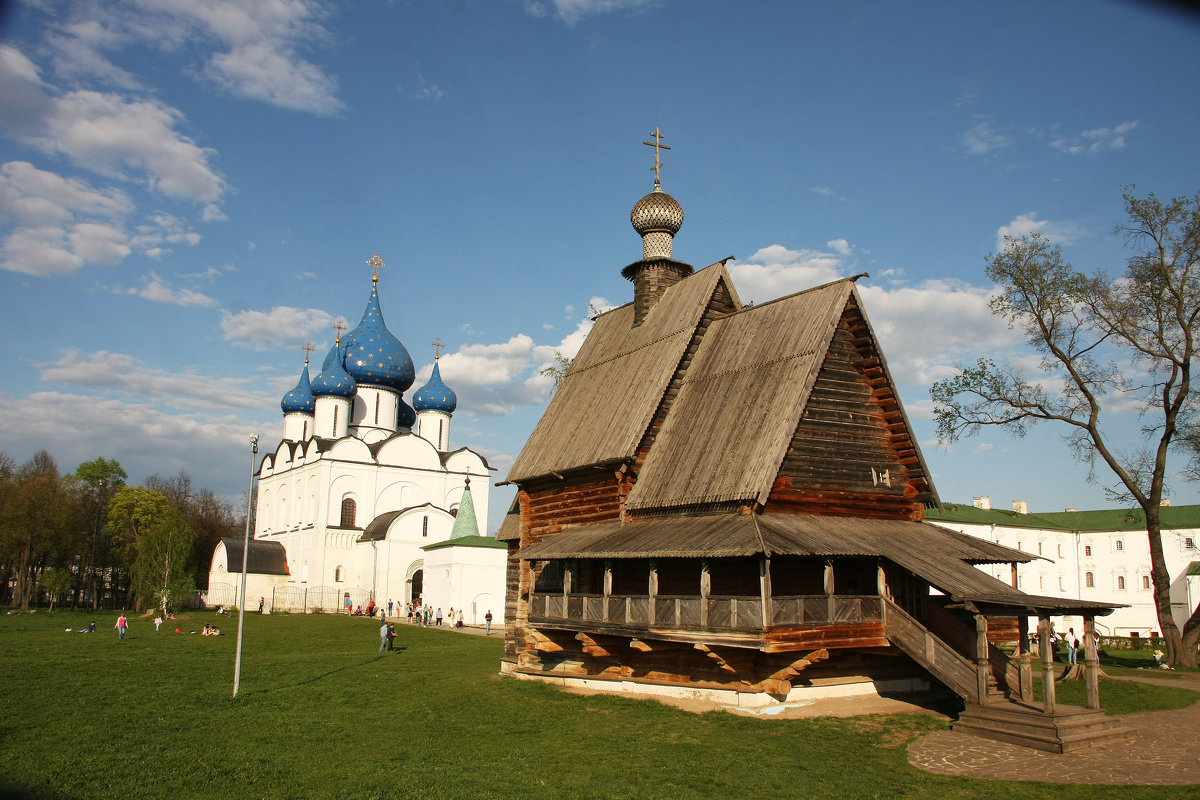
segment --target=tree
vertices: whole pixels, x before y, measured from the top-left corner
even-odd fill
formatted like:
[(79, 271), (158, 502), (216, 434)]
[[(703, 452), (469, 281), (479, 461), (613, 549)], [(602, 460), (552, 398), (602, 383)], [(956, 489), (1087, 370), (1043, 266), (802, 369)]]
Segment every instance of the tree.
[(89, 576), (93, 610), (98, 607), (100, 594), (98, 584), (98, 575), (104, 566), (108, 565), (108, 541), (103, 535), (106, 509), (113, 495), (125, 485), (127, 474), (117, 461), (99, 457), (91, 461), (81, 463), (67, 479), (80, 491), (81, 516), (85, 514), (90, 535), (89, 557)]
[(75, 578), (70, 570), (59, 567), (52, 567), (43, 570), (38, 578), (38, 586), (50, 596), (49, 610), (53, 610), (56, 601), (59, 596), (70, 590)]
[[(1170, 453), (1187, 442), (1178, 438), (1196, 430), (1196, 394), (1190, 379), (1196, 343), (1194, 328), (1200, 309), (1200, 194), (1164, 203), (1153, 195), (1134, 197), (1129, 186), (1123, 194), (1127, 221), (1114, 228), (1136, 251), (1121, 276), (1085, 275), (1063, 260), (1061, 249), (1037, 233), (1018, 238), (1006, 237), (1002, 250), (987, 257), (987, 274), (999, 287), (990, 304), (992, 313), (1023, 333), (1028, 344), (1041, 355), (1040, 376), (1028, 380), (1019, 369), (1002, 367), (985, 358), (930, 387), (939, 439), (950, 443), (985, 426), (1001, 426), (1022, 437), (1033, 424), (1047, 420), (1065, 427), (1065, 440), (1077, 458), (1089, 466), (1091, 480), (1097, 465), (1105, 466), (1118, 480), (1111, 494), (1134, 502), (1143, 512), (1149, 542), (1156, 611), (1171, 663), (1197, 666), (1197, 645), (1200, 641), (1200, 608), (1190, 616), (1180, 632), (1171, 614), (1170, 583), (1161, 540), (1160, 513)], [(1139, 406), (1144, 446), (1121, 450), (1105, 423), (1113, 408), (1131, 400)]]
[(68, 527), (68, 498), (53, 457), (47, 451), (39, 451), (16, 471), (6, 497), (0, 523), (0, 543), (5, 559), (11, 566), (9, 574), (13, 582), (13, 601), (26, 610), (34, 596), (38, 574), (51, 554), (59, 550)]
[(164, 616), (195, 589), (191, 569), (194, 536), (178, 509), (168, 506), (166, 513), (143, 529), (138, 540), (137, 555), (131, 569), (132, 587), (139, 607), (161, 609)]
[(172, 508), (166, 497), (160, 492), (137, 486), (124, 486), (112, 497), (108, 508), (106, 530), (113, 545), (114, 566), (130, 569), (137, 560), (140, 539), (152, 526), (166, 519)]
[(573, 359), (568, 358), (560, 351), (556, 349), (553, 354), (554, 363), (543, 368), (539, 372), (540, 375), (550, 377), (554, 382), (554, 391), (560, 388), (571, 365)]

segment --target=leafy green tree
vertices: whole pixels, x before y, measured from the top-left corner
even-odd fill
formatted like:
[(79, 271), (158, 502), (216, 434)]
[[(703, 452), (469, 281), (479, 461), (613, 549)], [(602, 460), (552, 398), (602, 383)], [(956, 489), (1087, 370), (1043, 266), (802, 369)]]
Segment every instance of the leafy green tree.
[(550, 377), (554, 382), (555, 391), (560, 388), (571, 365), (573, 359), (568, 358), (560, 350), (555, 350), (553, 355), (554, 363), (543, 368), (539, 372), (540, 375)]
[(137, 560), (140, 539), (150, 527), (166, 519), (173, 508), (165, 495), (157, 491), (138, 486), (123, 486), (111, 499), (108, 507), (106, 529), (111, 542), (114, 567), (129, 570)]
[(195, 584), (191, 571), (194, 534), (177, 508), (169, 505), (164, 515), (146, 526), (139, 534), (136, 558), (131, 569), (132, 586), (139, 608), (160, 608), (165, 615), (177, 607), (193, 592)]
[[(1110, 494), (1134, 502), (1144, 515), (1149, 543), (1155, 606), (1171, 663), (1196, 667), (1200, 628), (1200, 608), (1178, 629), (1171, 612), (1170, 583), (1161, 537), (1160, 513), (1170, 453), (1181, 445), (1180, 436), (1196, 430), (1196, 394), (1190, 375), (1196, 352), (1195, 326), (1200, 309), (1200, 194), (1162, 202), (1152, 194), (1142, 199), (1131, 195), (1131, 186), (1124, 194), (1127, 221), (1114, 229), (1137, 250), (1120, 276), (1080, 273), (1063, 259), (1061, 249), (1036, 233), (1019, 238), (1006, 237), (1004, 248), (988, 257), (987, 274), (1000, 288), (991, 302), (991, 311), (1024, 334), (1027, 343), (1041, 356), (1039, 374), (1029, 379), (1019, 368), (1003, 367), (983, 358), (930, 388), (940, 440), (950, 442), (988, 426), (1000, 426), (1021, 437), (1037, 422), (1054, 422), (1064, 429), (1066, 443), (1094, 476), (1097, 465), (1109, 470), (1117, 481)], [(1110, 430), (1101, 423), (1131, 402), (1139, 408), (1144, 446), (1129, 451), (1118, 447)]]
[(60, 567), (52, 567), (42, 570), (38, 578), (38, 586), (50, 596), (49, 610), (53, 610), (56, 600), (71, 589), (76, 578), (70, 570)]
[(66, 478), (75, 488), (78, 494), (79, 511), (77, 517), (80, 528), (86, 528), (89, 534), (87, 545), (88, 580), (93, 610), (98, 607), (101, 592), (99, 584), (99, 577), (109, 565), (109, 540), (104, 534), (105, 517), (108, 505), (114, 494), (124, 486), (128, 476), (118, 461), (99, 457), (90, 461), (82, 463)]
[(10, 575), (13, 582), (13, 602), (27, 610), (34, 596), (37, 574), (45, 565), (50, 554), (62, 540), (68, 527), (68, 505), (65, 487), (52, 456), (46, 451), (37, 452), (15, 472), (0, 520), (0, 545), (11, 568)]
[(145, 487), (161, 492), (180, 510), (186, 523), (195, 533), (195, 545), (194, 575), (197, 585), (206, 585), (212, 554), (220, 538), (238, 535), (242, 528), (232, 506), (218, 497), (209, 489), (194, 489), (191, 477), (186, 470), (181, 470), (175, 477), (165, 479), (157, 475), (147, 477)]

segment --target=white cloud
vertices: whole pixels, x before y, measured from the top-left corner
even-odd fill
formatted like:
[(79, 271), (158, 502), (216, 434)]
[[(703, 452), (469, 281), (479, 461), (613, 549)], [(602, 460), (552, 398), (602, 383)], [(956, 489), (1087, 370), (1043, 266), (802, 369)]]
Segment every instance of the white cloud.
[(1052, 241), (1065, 246), (1073, 244), (1087, 234), (1076, 223), (1070, 222), (1055, 222), (1037, 219), (1036, 211), (1019, 215), (1008, 223), (999, 227), (997, 231), (997, 250), (1005, 246), (1005, 237), (1019, 238), (1037, 232)]
[[(553, 7), (555, 15), (560, 19), (570, 25), (587, 16), (643, 6), (651, 4), (654, 0), (548, 0)], [(547, 3), (540, 0), (526, 0), (525, 5), (527, 13), (539, 17), (548, 15)]]
[(178, 409), (205, 410), (252, 409), (268, 408), (279, 398), (261, 390), (261, 379), (257, 377), (233, 378), (203, 374), (191, 369), (175, 372), (147, 367), (140, 359), (130, 355), (103, 351), (88, 353), (75, 349), (64, 351), (56, 360), (35, 363), (40, 372), (40, 380), (48, 384), (83, 387), (90, 391), (113, 395), (154, 398), (158, 406)]
[(966, 131), (961, 138), (962, 145), (968, 154), (975, 155), (986, 155), (1009, 146), (1012, 142), (1011, 138), (993, 129), (990, 121), (985, 120), (978, 123)]
[(328, 330), (334, 318), (323, 310), (310, 308), (277, 307), (267, 312), (247, 310), (234, 314), (226, 313), (222, 319), (221, 326), (225, 339), (237, 346), (259, 351), (289, 346), (309, 338), (318, 338)]
[(115, 189), (96, 189), (83, 180), (64, 178), (56, 173), (41, 170), (26, 161), (14, 161), (0, 165), (0, 223), (13, 222), (20, 224), (59, 224), (71, 222), (81, 217), (118, 220), (132, 212), (133, 204), (125, 193)]
[(844, 237), (828, 241), (825, 245), (839, 255), (844, 256), (851, 255), (852, 249), (848, 241)]
[(201, 293), (187, 289), (173, 289), (156, 274), (152, 272), (144, 279), (144, 285), (140, 288), (133, 288), (116, 290), (120, 293), (138, 296), (151, 301), (182, 306), (201, 307), (211, 307), (217, 304), (215, 299)]
[(1055, 149), (1071, 155), (1095, 155), (1105, 151), (1123, 149), (1126, 144), (1125, 136), (1138, 126), (1138, 121), (1128, 121), (1112, 127), (1103, 127), (1083, 131), (1073, 136), (1059, 137), (1051, 140), (1050, 144)]
[[(843, 257), (837, 253), (817, 250), (792, 250), (777, 244), (759, 250), (746, 261), (734, 262), (729, 270), (743, 302), (761, 302), (835, 280), (843, 275)], [(834, 241), (843, 242), (847, 249), (850, 245), (841, 240)]]
[(400, 85), (397, 89), (405, 96), (414, 100), (437, 101), (441, 99), (445, 96), (445, 92), (439, 87), (431, 83), (423, 75), (418, 74), (415, 79), (412, 86)]

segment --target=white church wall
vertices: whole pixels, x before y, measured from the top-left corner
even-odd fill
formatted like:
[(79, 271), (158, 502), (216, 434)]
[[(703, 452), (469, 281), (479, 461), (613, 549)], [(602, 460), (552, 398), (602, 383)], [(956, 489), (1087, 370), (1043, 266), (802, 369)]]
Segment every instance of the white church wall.
[(482, 625), (487, 611), (493, 612), (493, 626), (504, 624), (504, 580), (507, 551), (499, 548), (457, 547), (444, 547), (425, 552), (426, 599), (429, 604), (448, 613), (449, 609), (463, 610), (465, 624)]
[(417, 470), (430, 470), (440, 473), (444, 471), (441, 458), (433, 445), (416, 435), (409, 434), (394, 437), (377, 451), (376, 457), (378, 465), (388, 467), (399, 467)]

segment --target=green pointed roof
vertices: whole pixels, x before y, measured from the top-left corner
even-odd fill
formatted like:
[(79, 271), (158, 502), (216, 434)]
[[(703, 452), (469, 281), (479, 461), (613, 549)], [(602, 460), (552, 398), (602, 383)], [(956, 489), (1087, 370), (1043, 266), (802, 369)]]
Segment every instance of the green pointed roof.
[(464, 492), (451, 533), (451, 540), (467, 537), (478, 537), (479, 534), (470, 486), (469, 478), (467, 478)]

